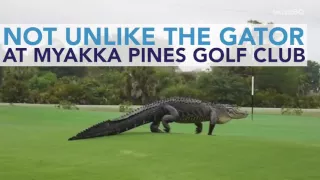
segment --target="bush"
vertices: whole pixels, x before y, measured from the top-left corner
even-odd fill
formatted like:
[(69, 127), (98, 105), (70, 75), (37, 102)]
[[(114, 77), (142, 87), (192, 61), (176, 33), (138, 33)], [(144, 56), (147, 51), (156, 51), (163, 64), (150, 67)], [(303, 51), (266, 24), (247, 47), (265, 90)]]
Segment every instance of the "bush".
[(42, 91), (46, 91), (47, 89), (55, 84), (57, 80), (56, 74), (55, 74), (51, 72), (47, 72), (39, 76), (34, 76), (34, 77), (30, 79), (29, 84), (29, 88), (32, 89), (37, 89)]
[(170, 87), (163, 89), (160, 93), (160, 97), (163, 98), (169, 97), (180, 96), (187, 97), (200, 98), (204, 96), (202, 91), (193, 87), (184, 84), (180, 84), (178, 85), (170, 86)]
[(56, 107), (60, 109), (60, 108), (70, 110), (74, 109), (79, 110), (79, 108), (74, 104), (68, 101), (60, 101), (60, 102)]
[(299, 116), (303, 114), (303, 112), (301, 108), (294, 108), (293, 111), (295, 115), (299, 115)]
[(29, 92), (27, 84), (27, 82), (23, 81), (19, 81), (13, 78), (12, 78), (5, 80), (1, 88), (2, 95), (2, 99), (4, 102), (15, 103), (24, 103), (28, 102)]
[(320, 95), (310, 95), (312, 96), (308, 96), (300, 97), (299, 100), (299, 104), (301, 108), (320, 108)]
[(304, 113), (303, 112), (301, 108), (283, 108), (285, 107), (281, 108), (281, 114), (284, 115), (295, 115), (300, 116)]
[(119, 110), (121, 112), (128, 112), (133, 110), (132, 106), (131, 108), (132, 104), (131, 102), (125, 102), (121, 104), (120, 103)]
[(261, 107), (271, 107), (275, 108), (286, 107), (293, 107), (294, 105), (294, 98), (286, 94), (283, 94), (279, 93), (273, 89), (268, 89), (266, 90), (257, 92), (255, 98), (255, 105)]
[(290, 110), (290, 108), (286, 108), (282, 107), (281, 110), (281, 114), (284, 115), (291, 115), (292, 114)]

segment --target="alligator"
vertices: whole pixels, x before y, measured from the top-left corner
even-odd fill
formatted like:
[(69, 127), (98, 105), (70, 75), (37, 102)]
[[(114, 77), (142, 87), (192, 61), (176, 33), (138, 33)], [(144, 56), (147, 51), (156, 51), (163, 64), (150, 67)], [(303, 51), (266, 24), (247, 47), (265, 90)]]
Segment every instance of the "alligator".
[[(203, 126), (202, 122), (209, 122), (209, 128), (208, 135), (212, 135), (214, 129), (217, 124), (224, 124), (233, 119), (242, 119), (247, 117), (248, 113), (239, 109), (238, 106), (226, 104), (218, 104), (210, 102), (206, 102), (198, 99), (183, 97), (173, 97), (153, 102), (143, 106), (112, 120), (109, 119), (94, 125), (86, 129), (67, 140), (75, 140), (92, 138), (106, 136), (116, 135), (146, 124), (150, 123), (150, 131), (153, 133), (170, 133), (171, 128), (169, 124), (174, 122), (183, 124), (190, 123), (195, 124), (196, 128), (195, 133), (198, 134), (202, 133)], [(164, 128), (162, 132), (159, 128), (161, 122)]]

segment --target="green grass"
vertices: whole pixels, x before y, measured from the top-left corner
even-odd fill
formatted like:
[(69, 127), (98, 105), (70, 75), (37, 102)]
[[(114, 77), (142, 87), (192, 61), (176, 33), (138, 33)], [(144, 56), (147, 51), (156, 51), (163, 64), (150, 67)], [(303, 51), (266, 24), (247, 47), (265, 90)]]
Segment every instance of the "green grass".
[(249, 119), (233, 121), (228, 124), (218, 126), (215, 130), (215, 136), (207, 136), (207, 123), (204, 127), (203, 135), (194, 135), (195, 125), (186, 125), (172, 124), (172, 134), (153, 134), (148, 131), (150, 126), (146, 125), (120, 135), (116, 136), (69, 142), (67, 139), (82, 130), (96, 123), (106, 119), (118, 116), (118, 112), (71, 111), (37, 107), (17, 107), (1, 106), (0, 111), (0, 180), (101, 180), (105, 179), (112, 180), (165, 180), (169, 179), (178, 180), (205, 180), (209, 179), (224, 180), (306, 180), (320, 180), (320, 117), (305, 117), (256, 114), (253, 122)]

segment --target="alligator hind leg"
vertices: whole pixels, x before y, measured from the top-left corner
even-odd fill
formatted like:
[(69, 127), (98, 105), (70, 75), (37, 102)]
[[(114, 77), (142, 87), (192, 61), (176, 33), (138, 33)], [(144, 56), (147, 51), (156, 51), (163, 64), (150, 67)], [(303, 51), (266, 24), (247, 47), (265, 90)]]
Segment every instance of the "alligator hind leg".
[(163, 132), (159, 129), (160, 123), (160, 121), (153, 121), (150, 126), (150, 131), (154, 133), (161, 133)]
[(200, 134), (202, 131), (202, 127), (203, 127), (201, 122), (197, 122), (196, 124), (195, 122), (196, 128), (196, 134)]
[(171, 128), (170, 129), (169, 123), (171, 123), (179, 119), (179, 114), (177, 110), (173, 107), (169, 105), (164, 106), (164, 109), (167, 110), (168, 114), (164, 115), (161, 120), (162, 122), (163, 127), (164, 125), (164, 131), (168, 133), (169, 133)]

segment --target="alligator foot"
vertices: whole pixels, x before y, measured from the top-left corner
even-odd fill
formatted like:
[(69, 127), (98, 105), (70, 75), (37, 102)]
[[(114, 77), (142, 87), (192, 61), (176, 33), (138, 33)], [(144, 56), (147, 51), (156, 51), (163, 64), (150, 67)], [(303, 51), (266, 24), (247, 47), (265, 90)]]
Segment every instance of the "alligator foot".
[(196, 128), (196, 134), (200, 134), (202, 131), (202, 123), (200, 122), (196, 123), (195, 122)]
[(194, 133), (199, 134), (203, 131), (201, 129), (197, 128), (196, 127), (196, 132)]
[(150, 131), (153, 133), (162, 133), (164, 132), (160, 130), (159, 127), (160, 122), (152, 122), (150, 126)]
[(151, 132), (154, 133), (163, 133), (163, 131), (159, 129), (151, 129)]
[(207, 134), (210, 136), (217, 136), (214, 134)]
[(164, 130), (166, 133), (170, 133), (170, 128), (164, 128)]
[(210, 122), (209, 127), (208, 135), (212, 135), (214, 129), (216, 124), (215, 123), (211, 123)]

